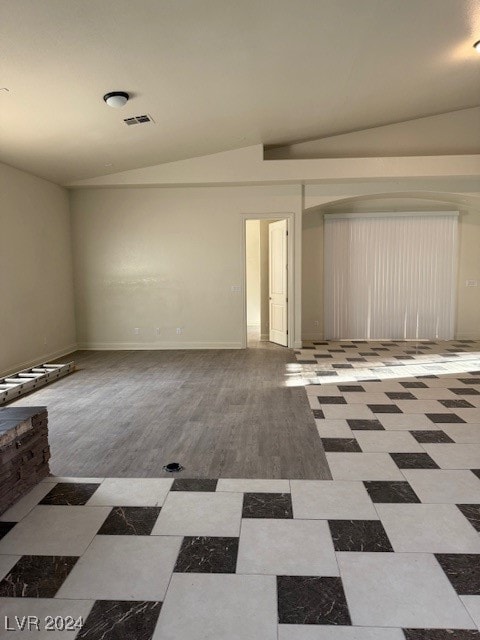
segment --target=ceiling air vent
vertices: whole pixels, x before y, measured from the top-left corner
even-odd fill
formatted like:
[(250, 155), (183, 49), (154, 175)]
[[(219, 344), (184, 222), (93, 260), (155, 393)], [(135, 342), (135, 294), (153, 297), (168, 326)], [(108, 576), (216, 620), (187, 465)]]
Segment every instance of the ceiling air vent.
[(152, 118), (147, 114), (143, 114), (145, 115), (141, 115), (124, 119), (124, 123), (129, 126), (132, 125), (154, 122)]

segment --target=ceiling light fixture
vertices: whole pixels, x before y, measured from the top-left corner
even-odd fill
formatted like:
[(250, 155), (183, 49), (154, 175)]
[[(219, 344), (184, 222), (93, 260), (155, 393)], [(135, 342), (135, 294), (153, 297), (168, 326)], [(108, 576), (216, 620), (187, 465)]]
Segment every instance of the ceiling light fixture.
[(479, 54), (480, 52), (480, 40), (478, 40), (478, 41), (474, 43), (473, 47)]
[(128, 93), (123, 91), (113, 91), (115, 92), (110, 92), (104, 95), (103, 98), (107, 105), (114, 108), (118, 108), (122, 107), (126, 104), (130, 97)]

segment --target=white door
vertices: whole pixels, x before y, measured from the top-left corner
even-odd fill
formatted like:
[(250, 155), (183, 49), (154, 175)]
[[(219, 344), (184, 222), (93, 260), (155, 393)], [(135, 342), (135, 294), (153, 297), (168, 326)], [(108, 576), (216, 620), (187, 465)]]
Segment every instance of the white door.
[(287, 220), (282, 220), (269, 224), (269, 340), (287, 347), (287, 336), (288, 332), (287, 321), (288, 314), (287, 311), (287, 283), (288, 279), (287, 274)]

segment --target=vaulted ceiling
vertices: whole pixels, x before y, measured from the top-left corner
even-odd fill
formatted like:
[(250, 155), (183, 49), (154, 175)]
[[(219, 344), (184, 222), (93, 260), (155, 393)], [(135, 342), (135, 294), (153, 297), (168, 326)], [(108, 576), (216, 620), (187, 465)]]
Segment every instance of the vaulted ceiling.
[[(0, 160), (60, 183), (258, 144), (287, 145), (476, 106), (480, 104), (480, 57), (471, 46), (480, 36), (480, 2), (474, 0), (202, 0), (4, 0), (0, 3), (0, 142)], [(101, 98), (111, 90), (125, 90), (133, 96), (123, 109), (110, 109)], [(149, 113), (155, 123), (126, 126), (122, 119)]]

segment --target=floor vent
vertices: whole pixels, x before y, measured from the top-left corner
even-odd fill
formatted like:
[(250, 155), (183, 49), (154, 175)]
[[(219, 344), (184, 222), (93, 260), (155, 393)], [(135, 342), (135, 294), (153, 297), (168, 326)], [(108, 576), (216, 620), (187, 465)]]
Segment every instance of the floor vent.
[(124, 119), (125, 124), (129, 126), (137, 124), (141, 124), (145, 123), (154, 122), (150, 115), (144, 114), (145, 115), (141, 115)]
[(21, 396), (31, 392), (74, 371), (75, 365), (73, 361), (65, 364), (42, 364), (32, 368), (26, 369), (6, 377), (0, 379), (0, 406), (16, 399)]

